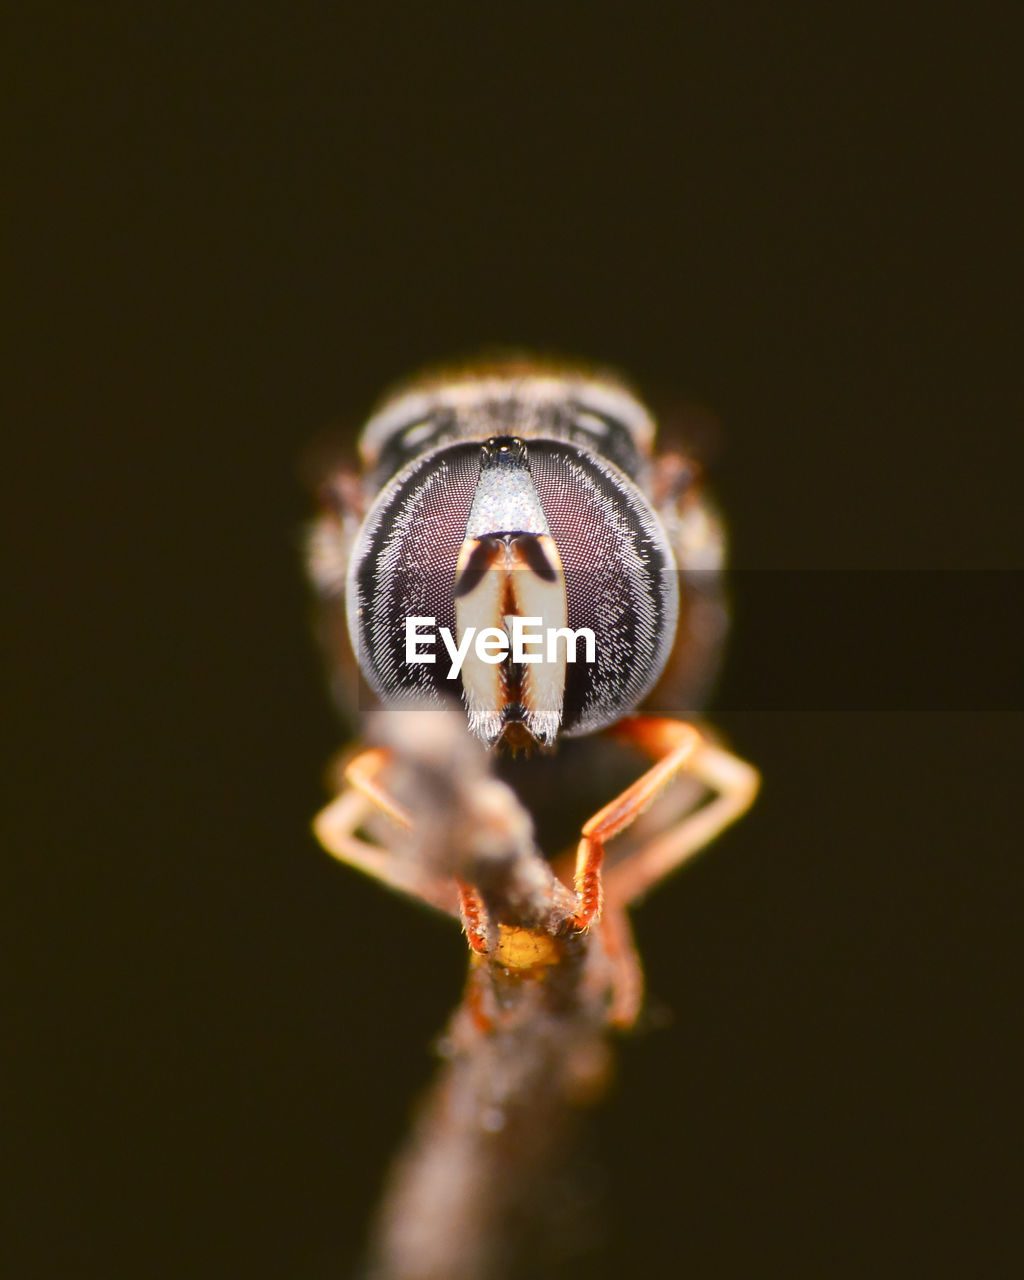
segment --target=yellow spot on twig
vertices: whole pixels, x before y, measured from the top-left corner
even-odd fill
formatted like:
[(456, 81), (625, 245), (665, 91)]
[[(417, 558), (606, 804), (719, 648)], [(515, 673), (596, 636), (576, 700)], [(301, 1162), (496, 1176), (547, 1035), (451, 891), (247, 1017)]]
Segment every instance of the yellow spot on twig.
[(491, 959), (506, 968), (520, 970), (549, 966), (558, 963), (561, 957), (555, 940), (549, 934), (501, 924), (499, 928), (499, 943)]

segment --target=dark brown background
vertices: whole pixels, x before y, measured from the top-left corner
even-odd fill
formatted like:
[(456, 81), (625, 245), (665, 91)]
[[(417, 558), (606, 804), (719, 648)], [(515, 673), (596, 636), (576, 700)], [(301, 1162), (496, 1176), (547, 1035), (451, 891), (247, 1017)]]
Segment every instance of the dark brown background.
[[(746, 579), (717, 721), (766, 777), (757, 812), (637, 913), (651, 991), (671, 1024), (621, 1045), (617, 1088), (595, 1120), (580, 1163), (599, 1229), (585, 1263), (595, 1280), (654, 1266), (691, 1276), (1001, 1274), (1010, 1245), (1019, 999), (1010, 980), (1010, 920), (1018, 858), (1019, 688), (1002, 687), (1014, 631), (1008, 598), (1019, 563), (1020, 403), (1008, 393), (1020, 213), (1011, 207), (1015, 33), (997, 8), (948, 24), (929, 7), (745, 8), (394, 6), (263, 9), (105, 4), (35, 6), (5, 24), (8, 272), (5, 476), (13, 478), (9, 634), (3, 926), (16, 993), (2, 1031), (13, 1069), (4, 1107), (11, 1277), (348, 1276), (387, 1162), (432, 1066), (427, 1046), (459, 994), (465, 949), (455, 929), (330, 863), (307, 835), (325, 760), (340, 741), (313, 650), (297, 549), (306, 508), (297, 459), (325, 426), (357, 423), (386, 384), (422, 363), (505, 342), (619, 365), (662, 404), (707, 406), (722, 423), (717, 480)], [(877, 692), (858, 630), (821, 608), (791, 610), (799, 568), (862, 587), (868, 620), (878, 612), (870, 570), (900, 570), (904, 602), (946, 594), (961, 640), (930, 649), (891, 626), (885, 692)], [(919, 680), (908, 707), (898, 697), (903, 669)]]

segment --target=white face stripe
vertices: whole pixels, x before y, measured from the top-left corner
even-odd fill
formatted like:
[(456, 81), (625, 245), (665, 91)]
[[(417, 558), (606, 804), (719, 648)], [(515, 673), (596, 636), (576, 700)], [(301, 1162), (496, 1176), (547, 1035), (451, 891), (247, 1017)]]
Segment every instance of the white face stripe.
[[(475, 634), (494, 627), (512, 638), (512, 615), (534, 619), (538, 631), (545, 637), (550, 630), (567, 628), (568, 620), (564, 575), (557, 547), (549, 535), (540, 539), (539, 549), (552, 574), (550, 581), (538, 575), (519, 539), (507, 544), (500, 542), (485, 548), (476, 540), (468, 536), (460, 552), (456, 579), (466, 573), (473, 557), (484, 550), (489, 563), (470, 590), (456, 599), (457, 639), (461, 647), (470, 628)], [(539, 743), (551, 744), (557, 736), (561, 722), (566, 678), (567, 645), (560, 645), (553, 660), (545, 650), (526, 663), (521, 673), (517, 699), (525, 716), (525, 727)], [(468, 646), (461, 672), (463, 692), (471, 731), (490, 743), (496, 740), (505, 728), (504, 714), (512, 698), (502, 667), (483, 661), (472, 645)]]
[[(564, 572), (556, 545), (549, 535), (540, 540), (540, 549), (554, 572), (552, 581), (546, 581), (532, 571), (520, 547), (513, 545), (513, 558), (517, 567), (510, 576), (516, 611), (520, 617), (539, 617), (542, 633), (547, 635), (549, 629), (562, 629), (568, 626), (567, 605)], [(523, 673), (521, 700), (526, 712), (527, 727), (538, 741), (553, 742), (561, 725), (566, 677), (567, 646), (560, 646), (553, 661), (546, 650), (541, 661), (527, 664)]]
[[(462, 685), (470, 730), (487, 742), (496, 741), (502, 730), (502, 710), (506, 700), (503, 675), (499, 666), (481, 661), (471, 645), (462, 668)], [(506, 576), (503, 567), (496, 566), (486, 570), (473, 590), (456, 601), (457, 638), (460, 647), (469, 628), (479, 631), (502, 624), (502, 605), (506, 588)], [(464, 572), (476, 545), (474, 541), (467, 539), (460, 553), (457, 576)]]
[(654, 423), (644, 406), (624, 389), (608, 382), (569, 373), (564, 375), (534, 374), (500, 377), (468, 378), (407, 391), (388, 402), (367, 423), (360, 440), (360, 455), (365, 465), (373, 467), (384, 444), (402, 427), (441, 411), (468, 413), (495, 402), (514, 401), (525, 408), (578, 403), (581, 409), (613, 418), (627, 428), (641, 453), (647, 454), (652, 447), (655, 431)]

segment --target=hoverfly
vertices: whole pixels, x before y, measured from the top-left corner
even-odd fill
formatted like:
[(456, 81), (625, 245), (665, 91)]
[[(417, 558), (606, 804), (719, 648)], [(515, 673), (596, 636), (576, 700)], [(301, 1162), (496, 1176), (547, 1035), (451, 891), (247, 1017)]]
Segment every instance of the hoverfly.
[[(476, 963), (524, 974), (557, 962), (564, 942), (604, 922), (623, 961), (608, 1017), (622, 1025), (633, 1021), (640, 998), (623, 909), (742, 814), (757, 793), (758, 773), (683, 718), (641, 713), (652, 700), (694, 706), (714, 664), (724, 620), (720, 586), (724, 539), (693, 465), (680, 455), (655, 455), (655, 424), (643, 404), (615, 377), (525, 361), (507, 362), (425, 377), (388, 398), (365, 426), (359, 444), (361, 475), (334, 470), (321, 485), (322, 509), (309, 538), (309, 569), (323, 608), (325, 643), (341, 689), (350, 689), (355, 673), (383, 707), (455, 707), (464, 718), (465, 731), (498, 757), (504, 775), (527, 805), (538, 778), (559, 795), (555, 808), (569, 809), (575, 796), (602, 784), (603, 767), (579, 763), (588, 744), (611, 736), (648, 760), (646, 772), (609, 796), (577, 828), (570, 905), (543, 928), (526, 929), (494, 917), (473, 881), (419, 869), (392, 846), (417, 819), (388, 788), (396, 747), (366, 749), (345, 765), (342, 791), (315, 820), (315, 832), (327, 851), (390, 884), (460, 916)], [(629, 828), (642, 833), (617, 860), (604, 846)], [(680, 776), (691, 780), (670, 805), (654, 804)], [(383, 837), (363, 838), (373, 814), (388, 816)], [(506, 760), (517, 752), (532, 753), (542, 764), (514, 766)], [(576, 772), (563, 774), (562, 760), (575, 751)]]

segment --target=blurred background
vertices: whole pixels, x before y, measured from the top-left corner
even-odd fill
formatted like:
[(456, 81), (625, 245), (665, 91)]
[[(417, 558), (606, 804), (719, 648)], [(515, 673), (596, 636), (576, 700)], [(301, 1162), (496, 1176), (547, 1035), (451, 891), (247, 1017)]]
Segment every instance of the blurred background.
[(330, 862), (308, 835), (328, 757), (343, 741), (313, 644), (299, 547), (309, 507), (299, 463), (322, 433), (352, 434), (384, 388), (420, 365), (501, 343), (620, 367), (664, 414), (707, 444), (737, 563), (734, 639), (711, 719), (766, 780), (755, 812), (635, 914), (653, 1007), (647, 1031), (619, 1045), (617, 1082), (591, 1123), (578, 1163), (592, 1231), (582, 1260), (595, 1280), (654, 1265), (692, 1276), (1009, 1274), (1019, 1091), (1011, 907), (1019, 902), (1020, 688), (1015, 646), (1021, 560), (1019, 328), (1012, 110), (1018, 97), (1010, 6), (948, 19), (915, 6), (761, 7), (198, 6), (102, 4), (9, 8), (5, 26), (5, 466), (9, 536), (3, 884), (6, 1206), (10, 1277), (350, 1276), (385, 1172), (434, 1064), (430, 1046), (460, 994), (466, 951), (456, 928)]

